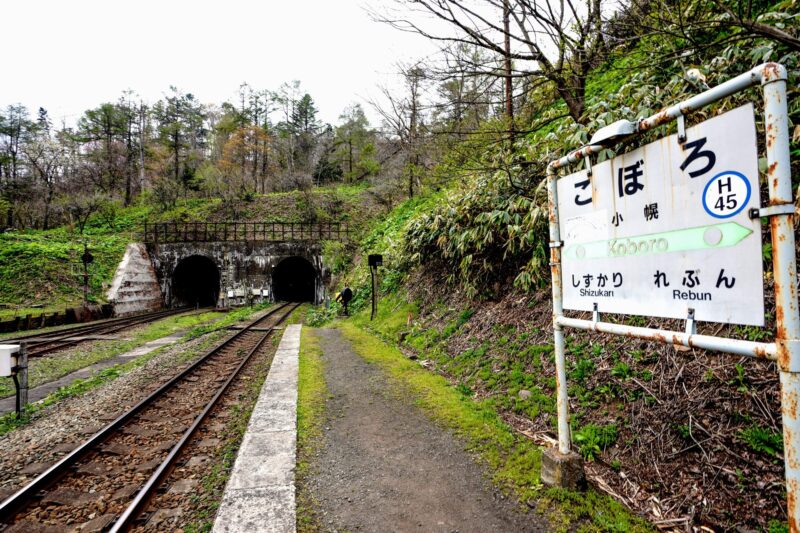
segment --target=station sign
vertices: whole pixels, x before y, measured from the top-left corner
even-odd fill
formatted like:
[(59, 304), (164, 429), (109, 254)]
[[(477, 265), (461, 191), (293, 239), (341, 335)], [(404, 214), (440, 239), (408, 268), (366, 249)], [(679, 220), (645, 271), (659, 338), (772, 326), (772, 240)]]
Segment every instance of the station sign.
[(753, 107), (750, 103), (686, 129), (686, 142), (679, 143), (677, 133), (593, 166), (591, 177), (585, 169), (560, 179), (557, 184), (560, 233), (563, 244), (562, 255), (563, 305), (565, 309), (607, 312), (685, 319), (692, 308), (696, 320), (764, 326), (762, 246), (760, 219), (750, 219), (750, 208), (760, 208), (760, 197), (756, 133)]

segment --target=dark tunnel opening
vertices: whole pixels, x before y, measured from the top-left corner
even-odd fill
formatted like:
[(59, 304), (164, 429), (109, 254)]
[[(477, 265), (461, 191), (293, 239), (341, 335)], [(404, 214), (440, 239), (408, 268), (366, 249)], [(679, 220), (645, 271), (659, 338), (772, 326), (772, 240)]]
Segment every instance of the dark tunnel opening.
[(194, 255), (181, 260), (175, 268), (172, 279), (172, 304), (179, 306), (193, 306), (197, 305), (201, 307), (216, 306), (220, 288), (220, 273), (214, 262), (209, 257)]
[(301, 302), (315, 302), (316, 271), (311, 263), (302, 257), (290, 257), (280, 262), (275, 268), (272, 275), (273, 294), (276, 301)]

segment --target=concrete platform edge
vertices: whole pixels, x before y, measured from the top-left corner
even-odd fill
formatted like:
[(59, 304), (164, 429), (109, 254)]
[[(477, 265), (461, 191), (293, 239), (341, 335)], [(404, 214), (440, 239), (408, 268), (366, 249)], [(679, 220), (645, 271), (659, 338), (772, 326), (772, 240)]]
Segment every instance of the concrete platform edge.
[(285, 330), (268, 375), (252, 413), (244, 438), (228, 482), (214, 523), (213, 532), (219, 533), (248, 532), (281, 533), (294, 533), (296, 529), (296, 516), (294, 479), (296, 458), (296, 419), (299, 349), (301, 325), (290, 325)]

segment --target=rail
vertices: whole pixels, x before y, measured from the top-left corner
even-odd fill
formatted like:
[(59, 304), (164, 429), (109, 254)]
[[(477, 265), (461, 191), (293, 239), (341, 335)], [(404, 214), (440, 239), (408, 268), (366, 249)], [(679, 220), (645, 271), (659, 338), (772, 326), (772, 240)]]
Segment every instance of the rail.
[(298, 241), (347, 240), (349, 236), (349, 228), (346, 223), (334, 222), (244, 222), (227, 221), (223, 222), (176, 222), (144, 223), (142, 241), (148, 244), (158, 244), (196, 242), (277, 242)]
[(29, 347), (28, 358), (40, 357), (53, 352), (63, 350), (89, 340), (93, 340), (96, 335), (109, 335), (128, 328), (152, 322), (175, 315), (192, 311), (194, 308), (182, 307), (174, 309), (169, 309), (126, 317), (104, 320), (99, 323), (63, 329), (48, 333), (27, 335), (4, 341), (4, 342), (17, 343), (21, 341), (27, 342)]
[[(158, 401), (164, 398), (195, 372), (214, 367), (212, 363), (221, 357), (234, 355), (234, 367), (209, 402), (201, 402), (201, 414), (192, 417), (192, 423), (177, 443), (170, 447), (170, 452), (129, 504), (113, 529), (125, 528), (136, 517), (142, 506), (146, 504), (154, 489), (169, 472), (180, 452), (213, 407), (250, 358), (263, 344), (277, 325), (287, 318), (297, 305), (283, 304), (251, 322), (226, 340), (206, 353), (102, 429), (0, 504), (0, 522), (13, 522), (16, 515), (43, 495), (43, 491), (53, 490), (54, 485), (74, 471), (80, 461), (98, 451), (103, 444), (126, 428), (135, 423), (136, 417), (152, 408), (158, 410)], [(271, 318), (277, 319), (266, 333), (252, 337), (244, 337)], [(71, 501), (64, 504), (65, 509), (72, 505)], [(170, 405), (179, 405), (175, 402), (166, 402)], [(219, 370), (214, 370), (214, 376), (218, 375)], [(102, 462), (102, 453), (98, 457)]]

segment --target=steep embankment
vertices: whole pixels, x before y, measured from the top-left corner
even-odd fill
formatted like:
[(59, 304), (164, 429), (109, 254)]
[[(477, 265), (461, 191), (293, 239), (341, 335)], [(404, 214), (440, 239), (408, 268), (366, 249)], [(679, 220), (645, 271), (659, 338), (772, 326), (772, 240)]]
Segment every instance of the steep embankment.
[[(552, 338), (547, 240), (547, 203), (541, 182), (547, 162), (586, 142), (594, 130), (618, 120), (647, 116), (702, 89), (684, 77), (687, 66), (678, 61), (668, 69), (628, 68), (640, 62), (644, 45), (595, 73), (590, 85), (587, 125), (555, 119), (561, 110), (557, 102), (545, 107), (535, 122), (549, 124), (518, 140), (513, 157), (490, 148), (475, 156), (470, 167), (487, 169), (464, 176), (457, 167), (449, 169), (459, 181), (446, 191), (400, 206), (364, 239), (354, 267), (339, 274), (338, 284), (354, 288), (355, 321), (416, 358), (428, 369), (446, 376), (465, 398), (497, 411), (514, 430), (540, 444), (551, 443), (555, 436), (555, 373)], [(620, 338), (576, 332), (567, 336), (569, 394), (573, 443), (588, 462), (588, 472), (596, 489), (608, 493), (658, 525), (682, 529), (703, 526), (717, 530), (748, 529), (779, 531), (786, 529), (786, 494), (783, 479), (783, 453), (778, 374), (775, 363)], [(758, 54), (732, 47), (717, 55), (702, 55), (711, 87), (767, 59), (782, 60), (790, 69), (790, 117), (800, 123), (797, 58), (765, 45)], [(767, 328), (700, 324), (699, 332), (762, 342), (773, 339), (775, 313), (772, 298), (771, 249), (768, 236), (763, 247)], [(385, 253), (380, 285), (382, 301), (377, 319), (369, 322), (369, 277), (365, 259), (366, 253)], [(748, 102), (760, 102), (760, 90), (753, 89), (702, 110), (690, 118), (692, 124)], [(679, 321), (619, 316), (606, 318), (633, 325), (683, 330)], [(313, 323), (323, 323), (339, 312), (337, 308), (309, 314)], [(675, 131), (671, 123), (636, 141), (644, 143)], [(537, 496), (569, 499), (578, 496), (536, 489)], [(759, 139), (764, 139), (762, 108), (756, 104)], [(800, 134), (795, 134), (791, 149), (800, 154)], [(759, 146), (761, 172), (765, 172), (764, 147)], [(600, 161), (615, 154), (605, 149)]]

